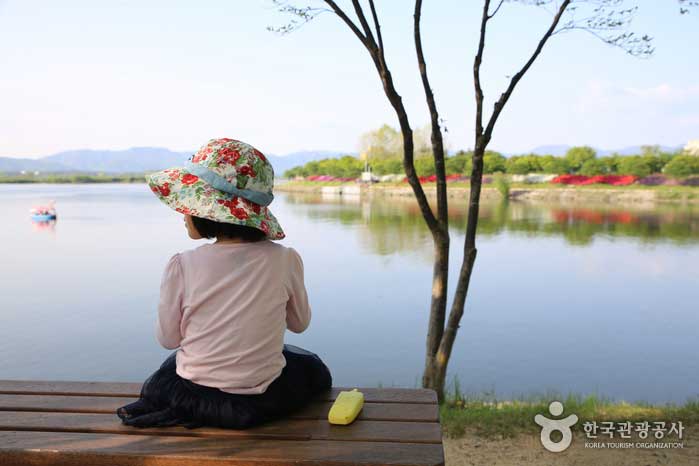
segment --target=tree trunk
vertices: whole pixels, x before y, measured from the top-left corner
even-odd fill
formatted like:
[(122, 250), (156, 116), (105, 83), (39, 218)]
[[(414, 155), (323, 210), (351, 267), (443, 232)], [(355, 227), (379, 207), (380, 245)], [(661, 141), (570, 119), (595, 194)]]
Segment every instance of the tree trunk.
[[(563, 0), (549, 28), (541, 39), (532, 55), (522, 68), (512, 77), (508, 86), (494, 105), (493, 112), (485, 129), (483, 125), (483, 93), (480, 81), (480, 70), (484, 49), (487, 22), (495, 15), (503, 4), (501, 0), (493, 13), (489, 12), (490, 0), (484, 0), (478, 49), (473, 66), (476, 105), (475, 146), (470, 180), (471, 184), (466, 235), (464, 243), (464, 254), (455, 294), (445, 328), (449, 249), (447, 194), (443, 143), (437, 109), (427, 75), (420, 34), (420, 21), (422, 0), (416, 0), (414, 18), (414, 35), (419, 68), (431, 119), (431, 139), (437, 177), (437, 216), (432, 210), (417, 176), (413, 161), (414, 153), (411, 128), (401, 97), (396, 91), (385, 57), (380, 24), (373, 0), (369, 0), (376, 38), (363, 11), (360, 0), (351, 0), (361, 26), (361, 30), (333, 0), (324, 0), (358, 38), (369, 52), (383, 85), (386, 96), (394, 109), (399, 121), (403, 138), (403, 164), (407, 179), (413, 191), (422, 215), (432, 235), (435, 253), (433, 272), (432, 295), (426, 345), (426, 358), (423, 376), (423, 387), (435, 389), (441, 403), (444, 399), (444, 394), (447, 366), (462, 316), (477, 252), (475, 241), (478, 220), (483, 168), (483, 156), (492, 134), (496, 121), (518, 83), (534, 62), (548, 40), (555, 31), (563, 13), (573, 0)], [(309, 11), (295, 9), (302, 16)]]
[(441, 233), (433, 234), (434, 257), (432, 291), (430, 315), (428, 324), (426, 344), (426, 358), (422, 381), (422, 387), (437, 389), (436, 383), (438, 379), (435, 369), (437, 366), (435, 358), (443, 335), (447, 300), (449, 252), (449, 236)]
[(479, 213), (483, 168), (483, 158), (485, 150), (485, 145), (477, 144), (473, 155), (472, 172), (471, 170), (467, 229), (464, 241), (464, 256), (458, 279), (454, 298), (448, 320), (443, 332), (438, 349), (432, 358), (428, 358), (423, 383), (429, 378), (429, 386), (423, 385), (436, 391), (440, 402), (444, 401), (447, 368), (461, 319), (463, 314), (471, 277), (475, 262), (477, 251), (475, 240)]

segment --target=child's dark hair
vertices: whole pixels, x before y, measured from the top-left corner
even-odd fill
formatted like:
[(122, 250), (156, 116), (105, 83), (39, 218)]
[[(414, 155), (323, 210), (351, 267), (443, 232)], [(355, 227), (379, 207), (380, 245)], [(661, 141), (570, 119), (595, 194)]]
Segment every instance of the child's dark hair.
[(209, 238), (223, 237), (232, 239), (236, 238), (249, 242), (262, 241), (266, 236), (262, 230), (252, 227), (228, 223), (218, 222), (196, 216), (192, 216), (192, 222), (198, 232), (202, 237)]

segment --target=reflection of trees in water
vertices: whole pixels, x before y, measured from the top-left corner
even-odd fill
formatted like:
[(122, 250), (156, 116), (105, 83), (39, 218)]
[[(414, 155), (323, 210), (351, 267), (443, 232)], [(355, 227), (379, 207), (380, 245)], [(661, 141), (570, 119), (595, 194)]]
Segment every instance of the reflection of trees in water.
[[(657, 206), (652, 208), (600, 206), (575, 206), (556, 204), (534, 204), (518, 202), (483, 204), (480, 210), (479, 235), (494, 236), (506, 232), (535, 236), (561, 236), (571, 245), (586, 245), (591, 243), (596, 236), (611, 237), (628, 237), (651, 243), (665, 241), (681, 244), (699, 243), (699, 210), (692, 206)], [(298, 213), (316, 220), (332, 220), (349, 225), (362, 225), (358, 230), (363, 244), (372, 251), (381, 254), (390, 254), (400, 251), (425, 251), (431, 253), (429, 233), (414, 200), (408, 197), (350, 197), (289, 194), (286, 199), (289, 204), (303, 205), (320, 204), (316, 207), (297, 209)], [(449, 209), (450, 227), (454, 233), (464, 233), (466, 225), (466, 202), (452, 198)]]
[[(287, 203), (299, 205), (295, 212), (311, 219), (321, 221), (334, 220), (344, 225), (361, 226), (357, 231), (362, 245), (372, 252), (382, 255), (388, 255), (403, 251), (413, 251), (431, 260), (430, 235), (416, 203), (406, 199), (383, 198), (373, 197), (325, 196), (302, 194), (298, 195), (294, 193), (286, 197)], [(305, 208), (308, 204), (320, 204), (316, 207)]]

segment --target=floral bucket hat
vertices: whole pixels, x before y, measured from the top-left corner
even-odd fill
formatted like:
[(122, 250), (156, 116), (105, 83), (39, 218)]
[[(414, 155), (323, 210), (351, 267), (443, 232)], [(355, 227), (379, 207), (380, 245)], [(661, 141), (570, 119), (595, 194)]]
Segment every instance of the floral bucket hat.
[(162, 202), (178, 212), (219, 222), (236, 224), (261, 229), (269, 240), (282, 240), (285, 235), (277, 220), (267, 207), (273, 200), (273, 185), (274, 175), (272, 165), (262, 153), (246, 143), (232, 139), (224, 138), (211, 140), (197, 152), (185, 166), (180, 168), (171, 168), (145, 176), (149, 186)]

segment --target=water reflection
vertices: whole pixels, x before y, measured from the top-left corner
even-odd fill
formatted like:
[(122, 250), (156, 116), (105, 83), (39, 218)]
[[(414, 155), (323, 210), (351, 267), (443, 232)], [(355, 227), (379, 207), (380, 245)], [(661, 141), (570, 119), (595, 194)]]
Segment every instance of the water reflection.
[(55, 234), (56, 220), (52, 220), (40, 221), (32, 220), (31, 222), (32, 226), (32, 230), (35, 232), (47, 233)]
[[(458, 376), (467, 392), (493, 391), (501, 398), (549, 390), (653, 401), (683, 401), (699, 387), (696, 294), (699, 284), (698, 206), (639, 207), (539, 205), (513, 203), (483, 205), (477, 268), (450, 364), (449, 377)], [(169, 352), (159, 348), (153, 333), (162, 269), (173, 253), (200, 245), (186, 238), (180, 215), (166, 208), (142, 185), (0, 185), (0, 204), (4, 222), (0, 234), (0, 378), (120, 381), (142, 382)], [(369, 197), (304, 196), (279, 194), (272, 208), (289, 236), (281, 243), (296, 247), (304, 259), (305, 279), (314, 311), (313, 324), (304, 334), (287, 334), (287, 342), (318, 351), (332, 369), (337, 386), (417, 386), (422, 371), (431, 286), (431, 241), (414, 200), (406, 197)], [(34, 235), (26, 210), (49, 197), (61, 205), (60, 224)], [(453, 278), (458, 272), (466, 204), (452, 199), (450, 214), (454, 239), (449, 269)], [(56, 227), (56, 236), (44, 234)], [(450, 301), (456, 283), (450, 283)]]
[[(560, 236), (570, 245), (584, 246), (592, 243), (596, 237), (619, 238), (632, 238), (644, 243), (670, 242), (677, 244), (699, 244), (699, 209), (693, 206), (648, 206), (572, 205), (511, 202), (507, 203), (485, 203), (480, 208), (479, 234), (483, 236), (497, 236), (506, 232), (514, 234), (532, 236)], [(315, 221), (330, 221), (349, 226), (363, 226), (357, 230), (362, 237), (362, 241), (372, 252), (384, 255), (402, 251), (418, 249), (428, 243), (430, 237), (416, 202), (408, 197), (387, 197), (383, 196), (361, 197), (326, 196), (293, 193), (287, 196), (287, 200), (296, 214), (300, 214)], [(463, 233), (466, 227), (466, 201), (452, 199), (449, 208), (450, 227), (452, 232)]]

